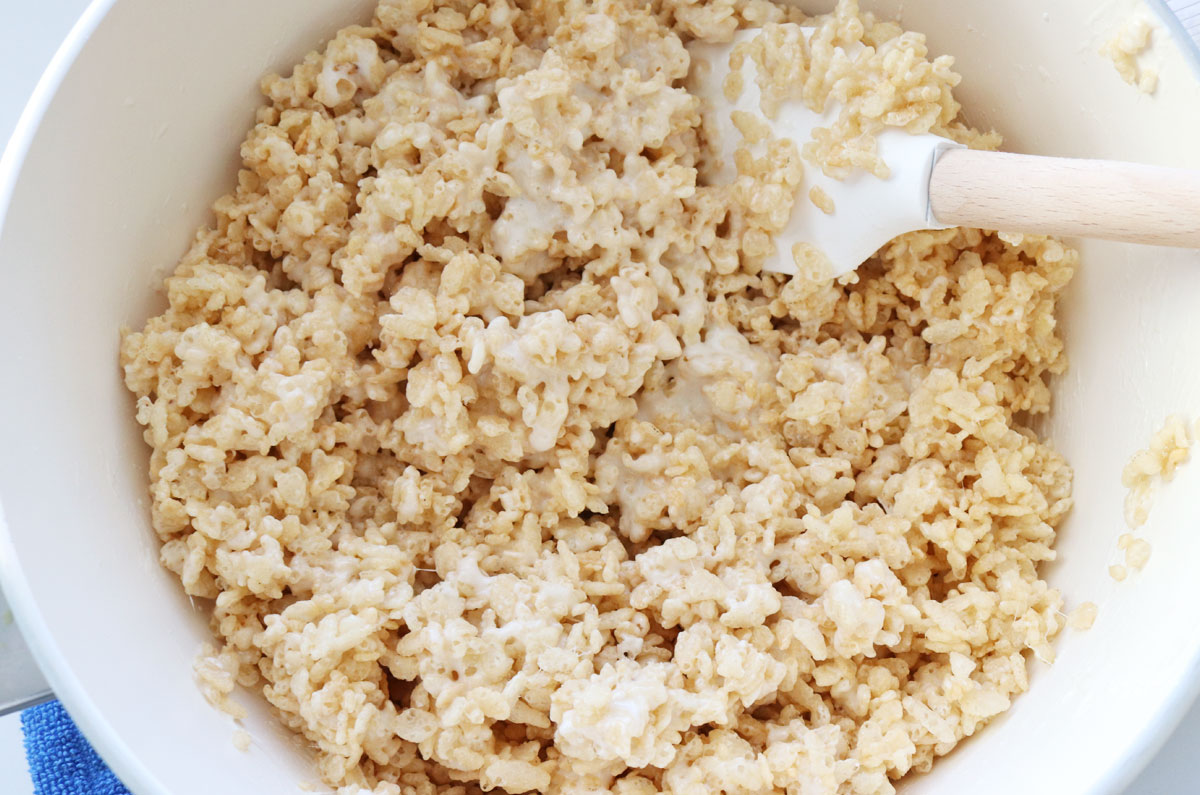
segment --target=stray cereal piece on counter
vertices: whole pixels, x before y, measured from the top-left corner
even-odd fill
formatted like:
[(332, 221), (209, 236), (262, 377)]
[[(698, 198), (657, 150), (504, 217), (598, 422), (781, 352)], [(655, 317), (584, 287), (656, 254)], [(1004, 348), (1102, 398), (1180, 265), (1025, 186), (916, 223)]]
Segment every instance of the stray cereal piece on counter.
[(234, 731), (232, 740), (235, 747), (238, 751), (246, 752), (250, 749), (252, 742), (252, 738), (250, 734), (243, 729), (238, 729)]
[(1093, 626), (1098, 614), (1098, 608), (1095, 603), (1088, 601), (1080, 604), (1072, 611), (1068, 619), (1069, 626), (1076, 631), (1085, 631), (1089, 629)]
[(1156, 91), (1159, 77), (1157, 69), (1144, 65), (1140, 62), (1143, 55), (1149, 48), (1156, 28), (1143, 12), (1139, 12), (1127, 18), (1124, 22), (1101, 47), (1100, 54), (1108, 58), (1124, 81), (1146, 94), (1152, 94)]
[[(894, 794), (896, 780), (923, 770), (1007, 709), (1027, 687), (1029, 659), (1052, 660), (1064, 599), (1038, 573), (1071, 506), (1072, 469), (1027, 423), (1050, 410), (1049, 378), (1067, 367), (1055, 311), (1078, 256), (1056, 239), (955, 228), (900, 236), (846, 280), (832, 281), (818, 252), (798, 249), (796, 277), (762, 271), (794, 206), (804, 211), (800, 154), (791, 142), (767, 141), (741, 159), (735, 185), (705, 183), (707, 137), (700, 100), (681, 87), (689, 65), (685, 39), (727, 40), (737, 27), (799, 20), (799, 12), (760, 0), (555, 0), (383, 0), (369, 26), (345, 28), (288, 74), (263, 80), (266, 103), (241, 148), (243, 170), (166, 283), (167, 310), (122, 339), (121, 361), (148, 447), (153, 526), (162, 541), (161, 559), (189, 595), (212, 600), (211, 627), (219, 645), (196, 661), (197, 679), (215, 705), (245, 715), (229, 697), (238, 685), (263, 696), (284, 724), (314, 747), (322, 780), (346, 793), (523, 792)], [(852, 91), (851, 109), (814, 148), (823, 169), (887, 171), (866, 139), (885, 122), (981, 146), (994, 142), (961, 122), (950, 58), (929, 56), (923, 37), (840, 2), (818, 25), (804, 64), (817, 91)], [(846, 63), (830, 54), (835, 40), (887, 55)]]
[(1128, 571), (1125, 565), (1121, 564), (1114, 564), (1109, 566), (1108, 571), (1111, 578), (1117, 582), (1122, 582), (1128, 577)]

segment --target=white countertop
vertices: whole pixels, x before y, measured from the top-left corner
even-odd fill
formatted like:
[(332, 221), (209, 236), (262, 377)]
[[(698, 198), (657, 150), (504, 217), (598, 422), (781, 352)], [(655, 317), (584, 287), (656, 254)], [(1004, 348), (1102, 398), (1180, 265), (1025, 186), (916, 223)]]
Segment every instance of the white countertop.
[[(0, 13), (0, 106), (0, 141), (7, 140), (23, 105), (57, 46), (87, 4), (87, 0), (35, 0), (31, 2), (12, 3)], [(1200, 791), (1200, 722), (1200, 703), (1193, 707), (1168, 743), (1125, 795), (1183, 795)], [(18, 715), (0, 717), (0, 793), (7, 795), (32, 795), (33, 789), (25, 763)]]

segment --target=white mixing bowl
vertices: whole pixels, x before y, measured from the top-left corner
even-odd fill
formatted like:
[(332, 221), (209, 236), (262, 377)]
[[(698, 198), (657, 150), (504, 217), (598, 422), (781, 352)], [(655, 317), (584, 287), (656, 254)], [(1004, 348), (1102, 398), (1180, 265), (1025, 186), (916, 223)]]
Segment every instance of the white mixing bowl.
[[(0, 359), (4, 364), (0, 419), (0, 576), (19, 623), (55, 691), (112, 768), (139, 795), (231, 795), (293, 792), (316, 777), (302, 744), (281, 730), (261, 703), (247, 722), (256, 742), (248, 754), (234, 750), (229, 719), (208, 707), (193, 683), (190, 664), (208, 629), (171, 574), (161, 568), (147, 514), (145, 450), (117, 366), (118, 329), (141, 324), (160, 304), (155, 289), (235, 173), (238, 143), (252, 122), (260, 74), (289, 66), (336, 28), (369, 17), (371, 0), (100, 0), (89, 10), (46, 75), (0, 168), (0, 206), (9, 205), (0, 237)], [(1168, 413), (1200, 411), (1200, 254), (1088, 242), (1063, 315), (1073, 367), (1055, 385), (1056, 411), (1045, 429), (1076, 469), (1076, 508), (1064, 528), (1049, 577), (1072, 604), (1094, 599), (1101, 609), (1093, 630), (1061, 636), (1055, 665), (1034, 667), (1031, 688), (1007, 714), (904, 789), (910, 793), (1115, 792), (1128, 782), (1182, 715), (1200, 681), (1200, 600), (1194, 597), (1200, 542), (1200, 465), (1185, 470), (1160, 500), (1145, 533), (1155, 550), (1147, 570), (1118, 585), (1106, 574), (1122, 524), (1120, 468)], [(1013, 150), (1200, 167), (1200, 82), (1164, 35), (1157, 38), (1152, 57), (1162, 61), (1162, 86), (1154, 99), (1135, 93), (1096, 53), (1097, 40), (1119, 21), (1119, 10), (1087, 0), (905, 0), (863, 1), (928, 34), (934, 51), (954, 53), (965, 79), (959, 95), (976, 125), (998, 127)]]

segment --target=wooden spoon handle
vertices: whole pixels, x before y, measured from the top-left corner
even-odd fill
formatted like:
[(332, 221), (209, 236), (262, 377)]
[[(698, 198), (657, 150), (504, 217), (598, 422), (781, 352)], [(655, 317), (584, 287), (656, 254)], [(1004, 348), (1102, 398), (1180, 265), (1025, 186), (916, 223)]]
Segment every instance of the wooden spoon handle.
[(958, 149), (944, 152), (935, 163), (930, 180), (931, 209), (937, 220), (945, 224), (1005, 231), (1097, 238), (1165, 246), (1200, 247), (1200, 172), (1110, 161), (1058, 158)]

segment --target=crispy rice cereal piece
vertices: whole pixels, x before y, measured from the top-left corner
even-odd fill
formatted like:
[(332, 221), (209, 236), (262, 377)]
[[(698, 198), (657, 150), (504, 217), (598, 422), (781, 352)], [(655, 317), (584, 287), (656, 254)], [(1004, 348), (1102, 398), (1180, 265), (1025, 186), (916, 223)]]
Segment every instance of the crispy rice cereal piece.
[(1140, 61), (1141, 56), (1150, 46), (1155, 27), (1144, 13), (1139, 12), (1129, 17), (1111, 36), (1100, 49), (1100, 54), (1109, 59), (1123, 80), (1145, 94), (1153, 94), (1157, 88), (1159, 75), (1157, 69), (1143, 65)]
[[(818, 279), (819, 258), (800, 253), (807, 269), (795, 278), (760, 272), (774, 232), (788, 219), (803, 169), (795, 144), (774, 141), (743, 163), (736, 185), (708, 186), (697, 175), (708, 145), (698, 100), (680, 88), (689, 64), (684, 41), (797, 18), (768, 2), (699, 2), (384, 0), (369, 26), (348, 28), (286, 75), (263, 81), (267, 102), (243, 145), (240, 177), (166, 283), (168, 309), (122, 340), (122, 363), (151, 452), (152, 517), (165, 563), (192, 596), (211, 600), (217, 648), (197, 663), (198, 676), (220, 705), (238, 684), (256, 689), (316, 749), (325, 782), (349, 793), (588, 792), (893, 792), (893, 781), (931, 764), (1006, 708), (1027, 686), (1027, 658), (1050, 659), (1063, 599), (1037, 575), (1070, 503), (1071, 469), (1024, 424), (1051, 405), (1045, 378), (1066, 368), (1054, 310), (1077, 257), (1057, 241), (960, 229), (909, 234), (892, 242), (848, 280)], [(957, 121), (948, 60), (927, 61), (922, 37), (873, 20), (845, 1), (826, 19), (808, 73), (816, 97), (851, 90), (854, 113), (820, 147), (827, 166), (879, 169), (866, 142), (837, 137), (891, 123), (978, 140)], [(819, 59), (833, 41), (861, 39), (894, 53), (860, 73)], [(855, 80), (881, 83), (873, 100)]]
[(826, 214), (834, 214), (836, 207), (835, 202), (823, 189), (818, 186), (813, 186), (809, 192), (809, 198), (813, 205)]
[(1178, 467), (1189, 461), (1192, 444), (1194, 440), (1193, 430), (1180, 416), (1174, 415), (1166, 420), (1163, 426), (1154, 433), (1148, 447), (1135, 453), (1122, 471), (1122, 484), (1127, 490), (1124, 510), (1126, 522), (1131, 529), (1136, 529), (1145, 523), (1152, 507), (1154, 492), (1160, 484), (1171, 481)]
[(1076, 631), (1085, 631), (1092, 628), (1098, 615), (1098, 608), (1095, 603), (1089, 601), (1079, 604), (1070, 614), (1068, 620), (1069, 626)]
[(1137, 571), (1142, 570), (1148, 562), (1151, 552), (1151, 546), (1149, 542), (1144, 539), (1134, 538), (1129, 543), (1125, 549), (1125, 558), (1127, 567)]

